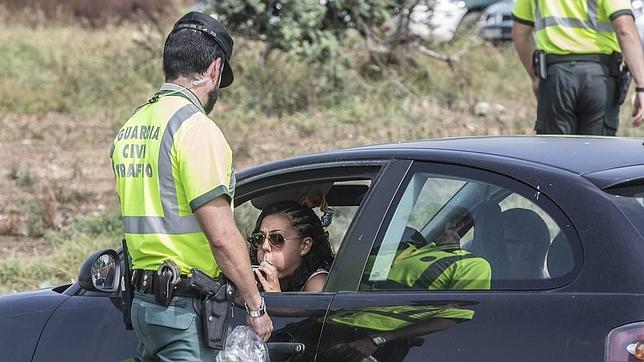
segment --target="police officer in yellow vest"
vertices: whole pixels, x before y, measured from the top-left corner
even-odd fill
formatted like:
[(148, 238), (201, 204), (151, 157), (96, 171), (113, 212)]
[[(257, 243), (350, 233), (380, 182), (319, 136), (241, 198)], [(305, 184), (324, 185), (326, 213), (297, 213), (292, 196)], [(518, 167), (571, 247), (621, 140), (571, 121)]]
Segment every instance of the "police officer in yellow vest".
[[(538, 100), (536, 131), (541, 134), (615, 135), (619, 123), (618, 84), (622, 55), (632, 74), (636, 87), (636, 96), (632, 115), (634, 126), (639, 126), (644, 120), (644, 61), (641, 43), (634, 21), (630, 0), (516, 0), (513, 12), (514, 25), (512, 31), (513, 42), (523, 65), (532, 79), (533, 90)], [(536, 43), (536, 53), (532, 41), (533, 30)]]
[(166, 81), (157, 93), (131, 117), (119, 131), (114, 141), (111, 156), (127, 241), (135, 277), (135, 294), (131, 310), (132, 323), (139, 340), (138, 354), (141, 360), (193, 361), (214, 360), (217, 351), (205, 347), (200, 320), (196, 314), (197, 297), (188, 290), (177, 289), (164, 306), (159, 304), (155, 291), (163, 268), (176, 268), (180, 282), (194, 268), (215, 279), (222, 271), (234, 284), (247, 305), (247, 322), (266, 341), (273, 328), (253, 277), (245, 241), (234, 223), (232, 203), (235, 184), (231, 150), (219, 127), (207, 116), (215, 105), (219, 88), (228, 86), (234, 81), (230, 61), (233, 49), (233, 40), (221, 23), (206, 14), (191, 12), (181, 18), (166, 39), (163, 54), (163, 69)]

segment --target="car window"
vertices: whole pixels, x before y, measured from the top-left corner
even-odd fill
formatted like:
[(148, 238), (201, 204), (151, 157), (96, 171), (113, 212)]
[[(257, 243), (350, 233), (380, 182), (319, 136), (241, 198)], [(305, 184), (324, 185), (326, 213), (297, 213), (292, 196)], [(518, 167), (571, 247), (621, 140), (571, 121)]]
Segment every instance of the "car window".
[(555, 217), (541, 206), (547, 203), (549, 210), (554, 208), (543, 195), (539, 201), (534, 193), (517, 192), (506, 185), (506, 180), (500, 184), (463, 177), (415, 171), (409, 178), (379, 243), (375, 243), (365, 267), (360, 290), (392, 289), (439, 290), (538, 289), (552, 287), (556, 280), (569, 274), (576, 264), (572, 246), (560, 226), (563, 216), (557, 211)]
[[(257, 241), (251, 242), (257, 235), (253, 235), (257, 221), (263, 209), (284, 201), (290, 201), (309, 206), (324, 226), (324, 230), (328, 235), (331, 252), (334, 256), (338, 254), (344, 238), (371, 186), (372, 182), (367, 173), (361, 171), (355, 176), (338, 172), (339, 176), (328, 178), (313, 176), (316, 181), (297, 181), (297, 176), (287, 177), (280, 176), (273, 181), (260, 180), (261, 185), (259, 193), (253, 189), (253, 185), (246, 185), (245, 189), (250, 197), (243, 196), (239, 197), (235, 210), (235, 220), (241, 233), (249, 240), (249, 245), (251, 260), (258, 265), (260, 256), (264, 260), (275, 258), (273, 266), (279, 271), (281, 276), (288, 268), (289, 262), (300, 259), (301, 254), (289, 259), (286, 248), (278, 247), (274, 250), (274, 244), (269, 248), (263, 241), (259, 243), (264, 246), (264, 250), (257, 249)], [(284, 278), (280, 277), (281, 286), (298, 276), (294, 274)], [(282, 287), (282, 291), (289, 292), (299, 292), (301, 289)], [(323, 269), (330, 271), (332, 263)], [(373, 168), (373, 175), (377, 174), (378, 169)], [(297, 239), (296, 235), (290, 238)]]
[[(348, 228), (352, 221), (355, 214), (358, 209), (359, 205), (353, 205), (349, 206), (331, 206), (333, 211), (332, 222), (326, 229), (329, 233), (329, 240), (334, 254), (337, 252)], [(235, 208), (235, 221), (242, 235), (248, 238), (252, 233), (255, 227), (258, 218), (262, 210), (251, 203), (253, 202), (248, 201), (240, 205)], [(325, 214), (317, 207), (312, 209), (320, 219)]]

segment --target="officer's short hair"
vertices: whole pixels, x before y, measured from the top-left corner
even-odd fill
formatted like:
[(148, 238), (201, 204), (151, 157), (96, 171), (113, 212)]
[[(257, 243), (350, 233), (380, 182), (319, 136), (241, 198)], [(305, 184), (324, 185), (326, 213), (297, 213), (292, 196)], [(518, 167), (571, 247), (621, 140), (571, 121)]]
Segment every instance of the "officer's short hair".
[(189, 29), (182, 29), (169, 34), (164, 44), (163, 57), (163, 69), (166, 81), (177, 79), (181, 76), (188, 77), (193, 77), (198, 74), (203, 74), (214, 59), (220, 58), (223, 66), (225, 57), (223, 51), (210, 36), (200, 31)]

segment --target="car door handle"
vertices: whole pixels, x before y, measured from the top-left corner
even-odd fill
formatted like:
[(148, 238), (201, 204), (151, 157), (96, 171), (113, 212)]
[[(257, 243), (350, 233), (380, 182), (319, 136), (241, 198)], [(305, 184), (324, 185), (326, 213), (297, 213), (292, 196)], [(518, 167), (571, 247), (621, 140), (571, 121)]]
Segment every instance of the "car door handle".
[[(280, 342), (271, 342), (266, 344), (269, 350), (269, 354), (279, 356), (297, 356), (301, 354), (305, 351), (305, 345), (302, 343)], [(275, 360), (272, 357), (271, 360)]]

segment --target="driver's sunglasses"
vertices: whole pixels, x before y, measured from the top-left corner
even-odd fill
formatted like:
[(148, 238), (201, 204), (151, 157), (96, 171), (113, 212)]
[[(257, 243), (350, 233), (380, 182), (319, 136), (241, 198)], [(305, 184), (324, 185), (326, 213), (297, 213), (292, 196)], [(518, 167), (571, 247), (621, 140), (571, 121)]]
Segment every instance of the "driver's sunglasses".
[(259, 248), (264, 242), (267, 238), (272, 247), (279, 248), (283, 247), (286, 240), (293, 239), (301, 239), (305, 237), (303, 236), (287, 238), (283, 234), (274, 232), (266, 234), (260, 232), (252, 233), (248, 240), (254, 248)]

